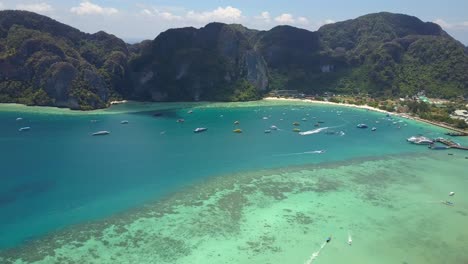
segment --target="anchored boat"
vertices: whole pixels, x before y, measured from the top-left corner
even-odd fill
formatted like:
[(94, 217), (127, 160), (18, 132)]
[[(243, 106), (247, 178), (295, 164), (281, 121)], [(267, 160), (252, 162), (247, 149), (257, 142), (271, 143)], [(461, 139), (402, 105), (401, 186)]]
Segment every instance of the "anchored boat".
[(96, 136), (108, 135), (111, 133), (108, 131), (99, 131), (94, 133), (91, 135)]
[(207, 128), (200, 127), (202, 128), (196, 128), (194, 131), (194, 133), (198, 133), (203, 132), (207, 130)]

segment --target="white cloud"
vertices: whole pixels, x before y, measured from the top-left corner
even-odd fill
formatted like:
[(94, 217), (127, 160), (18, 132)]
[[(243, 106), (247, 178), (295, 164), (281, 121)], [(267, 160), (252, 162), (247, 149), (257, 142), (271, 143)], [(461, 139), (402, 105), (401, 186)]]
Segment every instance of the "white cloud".
[(154, 17), (158, 17), (169, 21), (178, 20), (180, 20), (184, 19), (180, 16), (175, 15), (169, 12), (162, 12), (155, 8), (151, 9), (153, 10), (145, 9), (141, 10), (141, 14), (148, 16)]
[(276, 22), (284, 24), (291, 24), (295, 23), (295, 19), (294, 19), (293, 15), (286, 13), (285, 13), (275, 18), (275, 20)]
[(309, 24), (309, 20), (307, 18), (303, 17), (298, 17), (297, 22), (297, 24), (303, 25), (307, 25)]
[(468, 28), (468, 21), (464, 21), (460, 22), (450, 23), (440, 18), (437, 19), (433, 21), (433, 22), (441, 26), (442, 28), (447, 29), (464, 29)]
[(5, 8), (3, 3), (1, 1), (0, 3), (0, 10), (4, 9)]
[(143, 9), (141, 12), (141, 14), (151, 16), (154, 14), (148, 9)]
[(439, 25), (443, 28), (449, 29), (454, 27), (453, 26), (453, 25), (447, 22), (442, 19), (439, 18), (437, 19), (433, 22)]
[(118, 11), (116, 8), (108, 7), (102, 7), (98, 5), (94, 4), (89, 1), (83, 1), (77, 7), (73, 7), (69, 10), (72, 12), (78, 15), (112, 15), (118, 13)]
[(230, 6), (224, 7), (226, 8), (218, 7), (217, 9), (210, 11), (201, 12), (189, 11), (185, 16), (186, 19), (198, 22), (204, 23), (216, 21), (219, 22), (239, 22), (242, 18), (242, 11), (236, 8)]
[(260, 15), (255, 17), (255, 19), (260, 20), (266, 23), (270, 23), (271, 22), (271, 18), (269, 12), (265, 11), (262, 11)]
[(331, 19), (325, 19), (327, 20), (317, 22), (316, 24), (315, 22), (315, 25), (317, 29), (324, 25), (329, 24), (335, 23), (337, 22)]
[(16, 5), (16, 9), (20, 10), (24, 10), (39, 13), (45, 13), (50, 12), (54, 10), (52, 6), (46, 3), (37, 3), (33, 4), (18, 4)]

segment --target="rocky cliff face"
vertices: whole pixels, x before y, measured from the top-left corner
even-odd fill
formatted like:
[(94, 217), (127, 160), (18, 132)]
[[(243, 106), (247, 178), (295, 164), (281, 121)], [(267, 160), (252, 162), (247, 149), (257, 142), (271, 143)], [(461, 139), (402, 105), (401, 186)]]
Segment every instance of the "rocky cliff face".
[(151, 97), (152, 100), (231, 100), (240, 80), (246, 80), (259, 91), (263, 91), (268, 87), (267, 67), (263, 58), (248, 39), (248, 33), (254, 32), (238, 25), (228, 25), (217, 23), (212, 23), (200, 29), (191, 28), (173, 29), (162, 33), (150, 44), (142, 48), (138, 56), (130, 62), (133, 79), (133, 94), (139, 98)]

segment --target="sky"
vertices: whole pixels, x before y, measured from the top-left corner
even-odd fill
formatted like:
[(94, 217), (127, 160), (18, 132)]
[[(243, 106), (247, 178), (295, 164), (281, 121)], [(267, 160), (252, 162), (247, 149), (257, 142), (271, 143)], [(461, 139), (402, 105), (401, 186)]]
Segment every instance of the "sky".
[(191, 26), (199, 28), (211, 22), (237, 23), (253, 29), (267, 30), (278, 25), (290, 25), (315, 31), (324, 24), (351, 19), (367, 14), (384, 11), (412, 15), (424, 20), (437, 23), (452, 36), (468, 46), (468, 0), (322, 0), (190, 0), (89, 0), (0, 0), (0, 9), (15, 9), (31, 11), (48, 16), (63, 23), (70, 25), (88, 33), (93, 33), (102, 30), (115, 35), (129, 42), (134, 42), (146, 39), (153, 39), (160, 33), (170, 28)]

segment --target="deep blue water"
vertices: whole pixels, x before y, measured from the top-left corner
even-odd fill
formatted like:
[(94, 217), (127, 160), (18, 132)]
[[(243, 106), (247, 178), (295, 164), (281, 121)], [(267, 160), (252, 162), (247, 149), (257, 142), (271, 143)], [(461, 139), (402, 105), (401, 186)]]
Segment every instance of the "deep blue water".
[[(191, 115), (186, 107), (164, 111), (162, 117), (154, 117), (155, 110), (131, 113), (67, 115), (0, 111), (0, 248), (15, 246), (27, 240), (76, 223), (101, 218), (155, 199), (191, 183), (200, 182), (209, 177), (242, 171), (314, 163), (346, 160), (353, 158), (412, 152), (429, 151), (425, 148), (407, 144), (404, 138), (421, 133), (430, 136), (437, 136), (442, 132), (404, 119), (388, 120), (384, 114), (329, 106), (291, 106), (194, 108)], [(292, 132), (292, 122), (298, 121), (302, 131), (317, 129), (314, 125), (319, 120), (324, 122), (319, 127), (332, 127), (327, 131), (344, 132), (344, 136), (321, 133), (305, 136)], [(356, 128), (357, 123), (367, 123), (370, 127), (377, 126), (377, 131)], [(95, 137), (89, 134), (101, 130), (110, 130), (111, 135)], [(208, 132), (197, 134), (191, 132), (197, 127), (208, 127)], [(281, 129), (268, 134), (263, 132), (273, 124)], [(316, 150), (326, 150), (325, 154), (313, 154), (303, 153)], [(18, 127), (31, 126), (31, 131), (19, 132)], [(237, 127), (243, 130), (243, 134), (236, 134), (231, 131)], [(184, 118), (186, 123), (176, 123), (177, 118)], [(120, 120), (128, 120), (129, 124), (121, 125)], [(237, 120), (241, 121), (238, 127), (232, 123)], [(16, 121), (16, 117), (22, 117), (23, 121)]]

